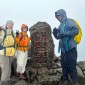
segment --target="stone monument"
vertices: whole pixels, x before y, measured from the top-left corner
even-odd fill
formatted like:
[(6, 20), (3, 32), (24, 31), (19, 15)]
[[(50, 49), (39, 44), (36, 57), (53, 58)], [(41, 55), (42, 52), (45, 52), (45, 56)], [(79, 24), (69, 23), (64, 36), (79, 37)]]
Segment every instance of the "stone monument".
[(34, 25), (29, 29), (31, 38), (31, 56), (33, 61), (33, 65), (36, 66), (48, 66), (52, 64), (53, 57), (54, 53), (54, 45), (52, 37), (51, 29), (50, 25), (45, 22), (39, 22)]

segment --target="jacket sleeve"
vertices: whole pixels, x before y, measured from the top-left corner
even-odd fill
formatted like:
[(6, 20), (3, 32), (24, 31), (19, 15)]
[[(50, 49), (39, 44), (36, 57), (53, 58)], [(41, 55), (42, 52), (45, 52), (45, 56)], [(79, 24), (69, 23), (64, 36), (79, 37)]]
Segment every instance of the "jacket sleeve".
[(69, 37), (73, 37), (78, 34), (79, 31), (78, 28), (73, 20), (68, 20), (68, 25), (67, 23), (68, 29), (68, 31), (66, 33), (65, 31), (63, 35)]

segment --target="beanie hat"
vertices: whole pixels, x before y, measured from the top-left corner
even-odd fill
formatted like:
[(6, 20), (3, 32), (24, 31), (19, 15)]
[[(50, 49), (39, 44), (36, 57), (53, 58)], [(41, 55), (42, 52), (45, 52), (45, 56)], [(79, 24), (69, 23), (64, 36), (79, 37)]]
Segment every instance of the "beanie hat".
[(13, 27), (14, 23), (12, 20), (7, 20), (6, 25), (8, 24), (12, 24)]

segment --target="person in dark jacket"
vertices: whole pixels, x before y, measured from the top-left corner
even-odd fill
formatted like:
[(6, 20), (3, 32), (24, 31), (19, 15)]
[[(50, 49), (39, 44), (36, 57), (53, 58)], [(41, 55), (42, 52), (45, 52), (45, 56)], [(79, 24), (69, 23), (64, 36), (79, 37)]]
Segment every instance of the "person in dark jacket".
[(55, 12), (55, 16), (60, 22), (60, 24), (57, 30), (55, 27), (53, 30), (54, 37), (57, 39), (59, 39), (59, 51), (61, 51), (61, 59), (62, 73), (63, 73), (62, 78), (64, 82), (64, 85), (67, 85), (67, 82), (69, 78), (69, 75), (72, 81), (72, 85), (78, 85), (77, 80), (78, 82), (77, 73), (76, 65), (77, 63), (77, 44), (74, 40), (74, 36), (78, 34), (79, 30), (78, 32), (78, 28), (75, 23), (73, 19), (67, 18), (67, 16), (65, 10), (61, 9)]

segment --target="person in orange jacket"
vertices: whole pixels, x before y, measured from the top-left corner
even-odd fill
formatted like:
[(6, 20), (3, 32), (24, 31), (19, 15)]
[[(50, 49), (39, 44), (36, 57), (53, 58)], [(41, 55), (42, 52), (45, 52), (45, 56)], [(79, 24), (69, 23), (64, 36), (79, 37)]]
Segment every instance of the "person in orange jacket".
[(29, 50), (28, 45), (30, 40), (31, 40), (30, 36), (29, 38), (27, 34), (28, 28), (29, 27), (25, 24), (22, 24), (21, 27), (21, 33), (16, 32), (18, 33), (16, 33), (15, 41), (17, 52), (16, 50), (17, 54), (16, 52), (17, 60), (17, 73), (20, 78), (21, 79), (25, 79), (25, 78), (24, 74), (27, 61), (28, 51)]

